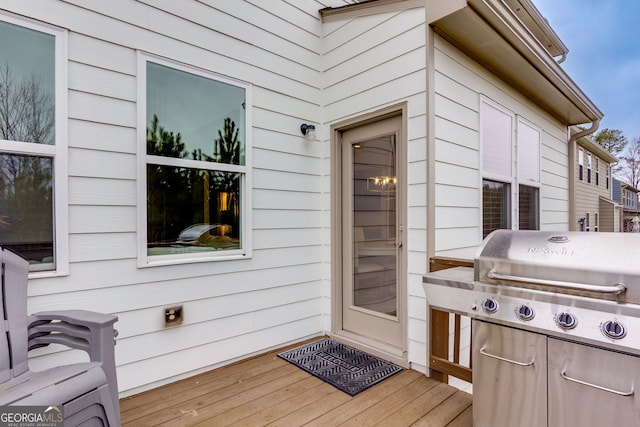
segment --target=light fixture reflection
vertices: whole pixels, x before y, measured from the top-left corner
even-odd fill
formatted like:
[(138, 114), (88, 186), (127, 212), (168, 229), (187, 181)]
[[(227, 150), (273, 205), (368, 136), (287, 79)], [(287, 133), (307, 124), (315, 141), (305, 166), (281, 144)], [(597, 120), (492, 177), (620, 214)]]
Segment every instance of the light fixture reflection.
[(384, 193), (395, 193), (396, 189), (397, 178), (394, 176), (378, 176), (374, 177), (369, 177), (367, 180), (367, 189), (368, 191)]

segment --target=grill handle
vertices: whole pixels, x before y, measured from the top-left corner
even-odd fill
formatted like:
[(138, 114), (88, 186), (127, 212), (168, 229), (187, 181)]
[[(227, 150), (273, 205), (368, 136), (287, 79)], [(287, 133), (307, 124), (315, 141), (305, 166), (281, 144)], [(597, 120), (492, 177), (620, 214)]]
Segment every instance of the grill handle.
[(594, 285), (550, 280), (531, 278), (500, 274), (493, 268), (487, 272), (487, 277), (491, 279), (508, 281), (520, 283), (525, 283), (550, 286), (573, 290), (592, 292), (607, 294), (613, 294), (618, 295), (626, 292), (627, 287), (624, 283), (619, 283), (612, 286), (602, 285)]

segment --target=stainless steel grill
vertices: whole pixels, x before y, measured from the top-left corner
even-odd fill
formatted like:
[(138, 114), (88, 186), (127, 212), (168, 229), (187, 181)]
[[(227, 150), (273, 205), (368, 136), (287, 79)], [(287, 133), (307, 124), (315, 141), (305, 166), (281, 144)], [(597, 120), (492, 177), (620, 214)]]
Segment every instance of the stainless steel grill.
[(595, 233), (498, 230), (487, 237), (477, 252), (473, 268), (457, 268), (429, 274), (423, 279), (427, 302), (431, 307), (459, 313), (472, 317), (473, 339), (472, 343), (474, 404), (474, 427), (599, 425), (640, 426), (640, 399), (636, 395), (636, 384), (640, 384), (640, 235), (628, 233)]

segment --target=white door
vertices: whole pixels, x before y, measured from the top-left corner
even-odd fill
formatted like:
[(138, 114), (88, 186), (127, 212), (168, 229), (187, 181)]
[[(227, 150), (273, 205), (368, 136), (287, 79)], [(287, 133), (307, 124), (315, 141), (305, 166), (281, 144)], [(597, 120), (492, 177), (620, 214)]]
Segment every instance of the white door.
[(369, 343), (379, 343), (380, 348), (403, 349), (405, 340), (403, 323), (405, 318), (403, 299), (405, 286), (403, 270), (403, 227), (404, 209), (403, 184), (399, 170), (399, 159), (404, 158), (401, 134), (402, 116), (395, 116), (344, 131), (341, 140), (341, 190), (342, 268), (342, 331)]

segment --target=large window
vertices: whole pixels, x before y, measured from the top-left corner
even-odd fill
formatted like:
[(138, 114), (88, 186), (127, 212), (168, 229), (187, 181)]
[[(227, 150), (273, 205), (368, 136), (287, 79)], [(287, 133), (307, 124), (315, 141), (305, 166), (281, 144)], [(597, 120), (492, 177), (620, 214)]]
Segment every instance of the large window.
[(494, 104), (483, 100), (481, 104), (482, 136), (482, 163), (483, 183), (482, 187), (483, 207), (483, 238), (496, 229), (539, 229), (540, 158), (540, 131), (525, 120)]
[(0, 64), (0, 245), (14, 251), (29, 261), (31, 271), (67, 273), (67, 249), (66, 102), (66, 35), (64, 31), (0, 13)]
[(140, 117), (145, 123), (140, 133), (141, 147), (144, 152), (143, 176), (145, 205), (141, 207), (141, 229), (146, 231), (141, 246), (141, 265), (168, 262), (178, 262), (240, 257), (249, 255), (248, 227), (249, 223), (247, 193), (250, 146), (249, 142), (250, 86), (197, 69), (140, 54), (142, 102)]

